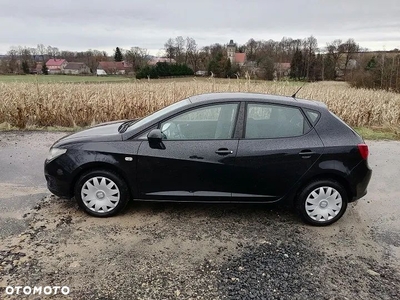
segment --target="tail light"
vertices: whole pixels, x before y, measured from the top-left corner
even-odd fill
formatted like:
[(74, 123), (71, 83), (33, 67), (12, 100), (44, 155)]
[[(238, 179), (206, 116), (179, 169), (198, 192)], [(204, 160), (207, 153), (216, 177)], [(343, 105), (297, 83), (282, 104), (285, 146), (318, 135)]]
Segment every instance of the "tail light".
[(365, 144), (358, 144), (358, 145), (359, 152), (361, 156), (365, 161), (368, 158), (369, 152), (368, 146)]

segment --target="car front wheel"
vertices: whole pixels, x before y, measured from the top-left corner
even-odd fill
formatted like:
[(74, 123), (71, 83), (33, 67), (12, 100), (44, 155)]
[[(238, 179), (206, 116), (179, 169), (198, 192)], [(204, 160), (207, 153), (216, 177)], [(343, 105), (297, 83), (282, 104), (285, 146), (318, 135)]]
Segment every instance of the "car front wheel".
[(305, 222), (312, 225), (321, 226), (329, 225), (340, 219), (343, 215), (347, 208), (348, 198), (346, 191), (341, 184), (333, 180), (317, 180), (307, 185), (299, 195), (296, 205), (300, 215)]
[(127, 186), (123, 179), (116, 174), (112, 172), (104, 170), (97, 170), (86, 173), (79, 178), (75, 186), (74, 194), (79, 206), (92, 216), (101, 217), (109, 217), (115, 215), (125, 207), (129, 198), (129, 194)]

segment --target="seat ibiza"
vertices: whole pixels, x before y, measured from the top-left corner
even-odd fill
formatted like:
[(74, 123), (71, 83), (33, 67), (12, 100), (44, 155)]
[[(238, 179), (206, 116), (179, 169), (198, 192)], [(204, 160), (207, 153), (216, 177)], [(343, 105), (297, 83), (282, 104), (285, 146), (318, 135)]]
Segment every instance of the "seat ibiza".
[(368, 163), (368, 147), (357, 133), (331, 112), (323, 103), (287, 97), (247, 93), (214, 93), (190, 97), (162, 109), (142, 119), (105, 123), (65, 137), (54, 143), (45, 162), (45, 176), (49, 190), (57, 196), (75, 198), (81, 208), (91, 215), (101, 217), (113, 216), (122, 210), (130, 199), (137, 201), (175, 201), (221, 203), (280, 203), (294, 207), (306, 223), (314, 225), (328, 225), (340, 219), (345, 212), (348, 204), (364, 196), (372, 173)]

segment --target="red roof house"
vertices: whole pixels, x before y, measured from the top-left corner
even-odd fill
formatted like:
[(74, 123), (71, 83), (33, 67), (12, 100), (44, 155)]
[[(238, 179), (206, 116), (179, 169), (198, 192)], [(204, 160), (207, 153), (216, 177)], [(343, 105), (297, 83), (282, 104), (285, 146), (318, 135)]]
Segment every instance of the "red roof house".
[(64, 59), (49, 59), (46, 63), (46, 65), (48, 69), (50, 74), (52, 74), (61, 73), (64, 69), (68, 62)]
[(234, 62), (241, 66), (246, 62), (246, 54), (244, 53), (235, 53)]
[(108, 61), (100, 61), (97, 68), (97, 75), (122, 75), (126, 73), (132, 66), (130, 64), (123, 61), (122, 62)]

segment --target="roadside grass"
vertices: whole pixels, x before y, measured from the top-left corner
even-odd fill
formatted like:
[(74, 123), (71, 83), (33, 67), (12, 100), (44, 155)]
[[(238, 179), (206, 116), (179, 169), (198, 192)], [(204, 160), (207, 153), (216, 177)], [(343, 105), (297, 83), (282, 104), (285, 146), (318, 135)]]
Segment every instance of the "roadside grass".
[(400, 128), (392, 127), (383, 128), (375, 127), (371, 128), (365, 127), (358, 127), (354, 128), (356, 132), (362, 136), (364, 140), (400, 140)]
[(90, 127), (80, 127), (78, 126), (74, 127), (70, 127), (56, 126), (40, 127), (35, 125), (31, 125), (25, 126), (27, 127), (23, 129), (19, 129), (18, 127), (10, 125), (9, 123), (5, 122), (4, 123), (0, 123), (0, 132), (11, 131), (22, 131), (20, 132), (29, 131), (37, 131), (58, 132), (76, 132)]

